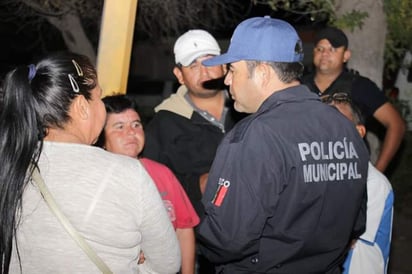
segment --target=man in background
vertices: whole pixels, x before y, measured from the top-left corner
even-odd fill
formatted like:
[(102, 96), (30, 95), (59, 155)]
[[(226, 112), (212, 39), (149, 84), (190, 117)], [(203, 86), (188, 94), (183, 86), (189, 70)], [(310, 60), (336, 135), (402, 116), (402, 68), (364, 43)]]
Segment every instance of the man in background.
[[(384, 93), (369, 79), (349, 71), (346, 67), (346, 63), (350, 60), (351, 52), (348, 47), (349, 43), (347, 37), (342, 30), (332, 27), (328, 27), (317, 33), (314, 41), (313, 62), (315, 69), (314, 73), (306, 75), (302, 78), (302, 83), (307, 85), (309, 89), (320, 96), (341, 92), (348, 93), (359, 108), (366, 119), (373, 117), (385, 127), (386, 131), (384, 139), (376, 159), (372, 159), (376, 167), (379, 171), (384, 172), (390, 163), (401, 143), (405, 132), (405, 124), (401, 116), (392, 104), (387, 99)], [(371, 151), (374, 152), (377, 148), (371, 147)], [(372, 153), (371, 156), (376, 156)]]

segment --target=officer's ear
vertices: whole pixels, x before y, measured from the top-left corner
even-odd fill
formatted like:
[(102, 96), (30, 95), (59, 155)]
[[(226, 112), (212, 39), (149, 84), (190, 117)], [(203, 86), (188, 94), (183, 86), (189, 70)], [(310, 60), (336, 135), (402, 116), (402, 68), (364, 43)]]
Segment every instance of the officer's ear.
[(261, 81), (262, 84), (266, 85), (271, 81), (274, 71), (272, 67), (267, 64), (262, 62), (262, 63), (259, 64), (254, 68), (255, 70), (253, 74), (254, 77)]

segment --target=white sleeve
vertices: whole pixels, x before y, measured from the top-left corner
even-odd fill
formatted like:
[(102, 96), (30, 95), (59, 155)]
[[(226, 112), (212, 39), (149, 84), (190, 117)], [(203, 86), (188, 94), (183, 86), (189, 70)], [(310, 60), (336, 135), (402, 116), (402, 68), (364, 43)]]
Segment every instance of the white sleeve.
[(385, 263), (379, 246), (375, 245), (369, 245), (360, 241), (358, 241), (355, 248), (352, 250), (353, 252), (350, 262), (349, 271), (345, 271), (345, 273), (354, 274), (364, 274), (368, 273), (379, 274), (385, 274)]
[(381, 173), (371, 164), (369, 164), (368, 172), (367, 185), (367, 193), (368, 197), (367, 206), (367, 214), (366, 231), (359, 237), (362, 239), (369, 242), (374, 243), (377, 231), (381, 222), (386, 200), (388, 196), (392, 189), (391, 185), (385, 176)]
[(154, 183), (145, 170), (143, 168), (143, 175), (141, 179), (145, 181), (141, 185), (140, 205), (142, 205), (143, 219), (141, 225), (141, 233), (142, 235), (141, 248), (145, 256), (145, 263), (138, 268), (144, 273), (160, 273), (165, 274), (178, 272), (180, 268), (181, 258), (179, 244), (173, 227), (170, 221), (162, 200)]

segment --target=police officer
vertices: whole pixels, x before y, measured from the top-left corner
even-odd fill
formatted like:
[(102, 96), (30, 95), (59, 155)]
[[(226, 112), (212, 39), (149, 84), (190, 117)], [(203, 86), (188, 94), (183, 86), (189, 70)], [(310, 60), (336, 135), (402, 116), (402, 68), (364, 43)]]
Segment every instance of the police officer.
[(303, 56), (301, 42), (294, 28), (284, 21), (267, 17), (256, 17), (245, 20), (238, 25), (232, 37), (228, 52), (204, 61), (205, 66), (228, 64), (228, 73), (224, 82), (230, 86), (230, 94), (235, 101), (234, 106), (237, 111), (251, 114), (239, 122), (224, 138), (219, 147), (209, 175), (203, 201), (206, 213), (197, 229), (203, 254), (210, 260), (218, 265), (216, 273), (340, 273), (340, 267), (351, 239), (358, 237), (365, 229), (365, 190), (368, 165), (368, 151), (353, 125), (335, 109), (320, 102), (318, 96), (298, 82), (304, 67), (301, 63)]

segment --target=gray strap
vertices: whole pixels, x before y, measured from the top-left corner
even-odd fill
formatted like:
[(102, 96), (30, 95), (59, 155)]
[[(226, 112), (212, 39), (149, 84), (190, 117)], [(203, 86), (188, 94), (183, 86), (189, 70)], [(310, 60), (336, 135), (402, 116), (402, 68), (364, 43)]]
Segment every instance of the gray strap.
[(50, 209), (59, 220), (65, 229), (69, 234), (88, 256), (95, 265), (99, 268), (102, 273), (107, 274), (111, 274), (113, 273), (109, 268), (84, 239), (73, 226), (63, 213), (61, 211), (48, 189), (43, 180), (37, 168), (35, 168), (32, 175), (32, 178), (35, 182), (39, 188), (43, 197)]

